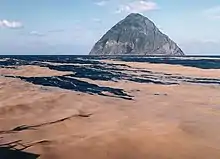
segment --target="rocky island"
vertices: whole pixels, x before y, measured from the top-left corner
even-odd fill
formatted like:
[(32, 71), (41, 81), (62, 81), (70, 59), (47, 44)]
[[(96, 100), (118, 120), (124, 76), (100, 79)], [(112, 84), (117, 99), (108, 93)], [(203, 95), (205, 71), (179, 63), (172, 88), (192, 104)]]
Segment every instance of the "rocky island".
[(168, 36), (162, 33), (156, 26), (153, 22), (146, 17), (140, 14), (136, 13), (131, 13), (124, 19), (110, 29), (95, 45), (91, 50), (90, 55), (159, 55), (178, 56), (182, 56), (184, 55), (183, 51), (179, 48), (175, 42), (171, 40)]

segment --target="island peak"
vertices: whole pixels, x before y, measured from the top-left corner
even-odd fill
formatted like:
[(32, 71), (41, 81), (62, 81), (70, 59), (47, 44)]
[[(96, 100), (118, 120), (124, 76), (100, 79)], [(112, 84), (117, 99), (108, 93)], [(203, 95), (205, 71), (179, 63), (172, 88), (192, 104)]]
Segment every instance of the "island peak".
[(91, 51), (89, 55), (163, 55), (176, 56), (180, 56), (184, 55), (183, 51), (178, 47), (176, 43), (172, 41), (169, 37), (161, 32), (151, 20), (144, 16), (138, 13), (131, 13), (126, 17), (110, 29), (95, 45)]

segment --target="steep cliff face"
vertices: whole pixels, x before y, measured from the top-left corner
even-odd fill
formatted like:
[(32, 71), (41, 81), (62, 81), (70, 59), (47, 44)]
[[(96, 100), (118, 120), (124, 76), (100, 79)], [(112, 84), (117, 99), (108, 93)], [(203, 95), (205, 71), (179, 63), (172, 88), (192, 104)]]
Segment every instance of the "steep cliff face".
[(184, 55), (183, 51), (178, 47), (176, 43), (171, 40), (168, 36), (164, 34), (156, 27), (154, 23), (147, 18), (139, 14), (132, 13), (109, 30), (95, 45), (91, 51), (89, 55), (169, 55), (180, 56)]

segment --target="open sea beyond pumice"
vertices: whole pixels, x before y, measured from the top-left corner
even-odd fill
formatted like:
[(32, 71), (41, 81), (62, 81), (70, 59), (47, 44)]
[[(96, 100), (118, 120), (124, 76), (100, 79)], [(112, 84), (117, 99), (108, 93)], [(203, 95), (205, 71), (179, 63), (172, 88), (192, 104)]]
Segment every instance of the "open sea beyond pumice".
[(144, 56), (98, 56), (76, 55), (0, 55), (0, 60), (3, 59), (7, 58), (9, 60), (5, 61), (0, 61), (0, 67), (3, 67), (9, 65), (27, 65), (31, 63), (31, 64), (39, 62), (55, 62), (60, 63), (87, 64), (94, 63), (94, 60), (108, 59), (119, 60), (129, 62), (140, 62), (157, 63), (177, 65), (187, 66), (200, 68), (205, 69), (220, 69), (220, 56), (190, 56), (178, 57), (174, 57)]

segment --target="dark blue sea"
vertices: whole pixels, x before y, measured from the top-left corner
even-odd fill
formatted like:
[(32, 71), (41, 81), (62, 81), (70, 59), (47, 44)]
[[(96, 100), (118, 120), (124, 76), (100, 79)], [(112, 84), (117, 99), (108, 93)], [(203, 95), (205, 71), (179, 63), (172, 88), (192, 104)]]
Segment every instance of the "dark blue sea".
[[(0, 55), (0, 59), (8, 58), (13, 59), (21, 60), (19, 64), (27, 64), (34, 61), (39, 61), (63, 63), (72, 63), (85, 64), (94, 63), (93, 59), (94, 60), (107, 59), (111, 59), (124, 61), (131, 62), (140, 62), (157, 63), (188, 66), (200, 68), (205, 69), (220, 69), (220, 56), (194, 56), (174, 57), (161, 57), (153, 56), (155, 57), (149, 56), (101, 56), (71, 55)], [(0, 66), (5, 65), (7, 65), (7, 61), (6, 63), (2, 62), (0, 62)], [(14, 61), (9, 61), (8, 65), (9, 63)]]

